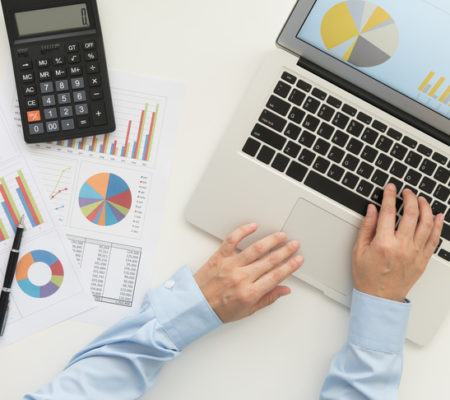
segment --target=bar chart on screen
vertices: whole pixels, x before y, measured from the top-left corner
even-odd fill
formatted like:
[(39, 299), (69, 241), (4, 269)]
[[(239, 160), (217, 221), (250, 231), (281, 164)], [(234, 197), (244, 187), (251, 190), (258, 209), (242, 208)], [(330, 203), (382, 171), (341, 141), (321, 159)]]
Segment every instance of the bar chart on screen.
[(445, 107), (444, 110), (448, 110), (445, 115), (450, 115), (450, 81), (447, 80), (446, 77), (439, 74), (434, 71), (430, 71), (425, 77), (418, 87), (418, 97), (425, 100), (429, 104), (438, 102), (441, 103), (438, 108)]

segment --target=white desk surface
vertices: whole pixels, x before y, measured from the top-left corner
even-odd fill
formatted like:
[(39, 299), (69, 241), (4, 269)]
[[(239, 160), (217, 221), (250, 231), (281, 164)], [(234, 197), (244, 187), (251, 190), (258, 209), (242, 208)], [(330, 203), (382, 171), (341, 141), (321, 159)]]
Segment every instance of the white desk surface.
[[(210, 157), (250, 79), (261, 62), (274, 47), (275, 40), (295, 1), (290, 0), (132, 0), (98, 0), (109, 67), (159, 77), (186, 82), (187, 90), (164, 216), (153, 279), (148, 288), (162, 282), (186, 262), (197, 269), (219, 245), (218, 241), (186, 223), (183, 216), (183, 209)], [(178, 359), (166, 365), (156, 384), (144, 398), (155, 400), (193, 399), (198, 400), (242, 400), (257, 399), (310, 400), (317, 399), (331, 359), (345, 341), (348, 318), (348, 311), (296, 279), (287, 280), (294, 293), (273, 306), (246, 320), (223, 327), (189, 347)], [(0, 398), (6, 400), (20, 399), (24, 393), (38, 389), (62, 369), (74, 353), (103, 331), (102, 327), (68, 321), (0, 350)], [(400, 400), (450, 399), (450, 320), (447, 319), (434, 341), (424, 349), (406, 344), (404, 370), (400, 393)], [(10, 56), (3, 21), (0, 30), (0, 52), (2, 61)], [(0, 73), (5, 71), (1, 62)]]

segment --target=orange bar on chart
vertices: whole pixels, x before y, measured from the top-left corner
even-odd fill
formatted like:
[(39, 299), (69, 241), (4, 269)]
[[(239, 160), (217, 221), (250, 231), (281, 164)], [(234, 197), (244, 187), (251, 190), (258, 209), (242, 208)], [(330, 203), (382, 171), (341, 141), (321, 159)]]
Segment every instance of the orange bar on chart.
[(440, 102), (444, 102), (449, 95), (450, 95), (450, 85), (447, 89), (439, 99)]
[(432, 89), (429, 94), (430, 97), (433, 97), (442, 84), (444, 83), (445, 79), (446, 78), (441, 77), (436, 84)]
[(418, 89), (419, 91), (423, 91), (428, 84), (431, 80), (435, 74), (434, 72), (430, 72), (428, 75), (419, 87)]

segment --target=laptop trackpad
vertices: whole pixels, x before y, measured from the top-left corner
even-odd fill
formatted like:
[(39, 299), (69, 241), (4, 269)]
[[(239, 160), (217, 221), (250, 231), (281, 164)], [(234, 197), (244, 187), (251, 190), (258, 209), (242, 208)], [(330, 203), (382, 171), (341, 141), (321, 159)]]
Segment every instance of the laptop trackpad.
[(300, 197), (283, 227), (283, 231), (287, 233), (289, 239), (298, 239), (302, 245), (299, 251), (305, 258), (304, 264), (299, 271), (300, 275), (306, 275), (321, 284), (345, 295), (351, 294), (352, 288), (352, 250), (358, 234), (358, 228)]

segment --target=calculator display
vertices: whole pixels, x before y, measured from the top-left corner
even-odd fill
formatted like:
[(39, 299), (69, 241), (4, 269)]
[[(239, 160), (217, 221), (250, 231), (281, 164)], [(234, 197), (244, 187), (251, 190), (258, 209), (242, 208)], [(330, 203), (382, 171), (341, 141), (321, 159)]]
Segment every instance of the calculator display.
[(80, 4), (44, 9), (30, 11), (15, 13), (19, 36), (24, 36), (52, 32), (90, 27), (90, 23), (87, 6), (85, 3)]

